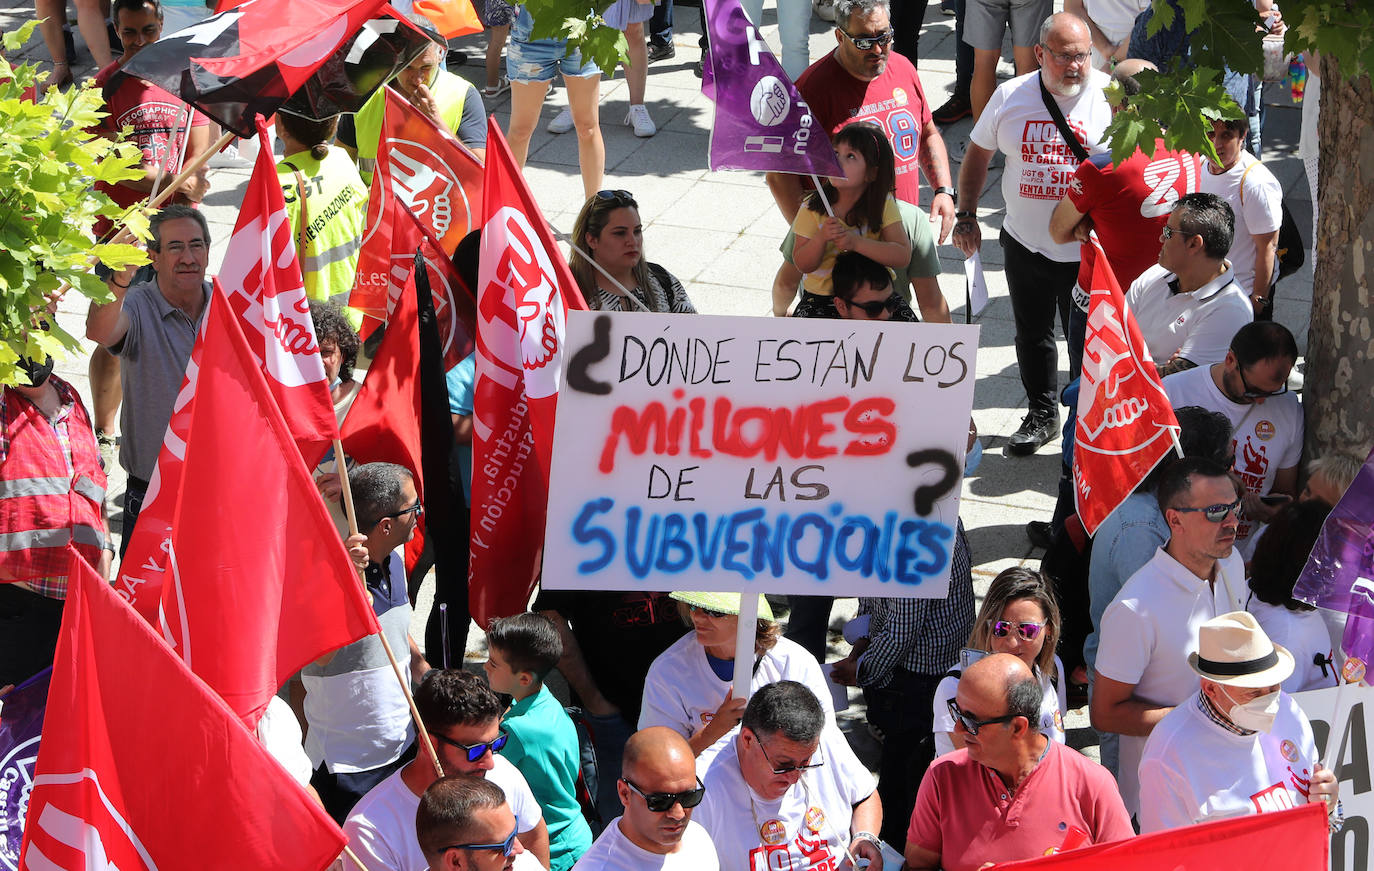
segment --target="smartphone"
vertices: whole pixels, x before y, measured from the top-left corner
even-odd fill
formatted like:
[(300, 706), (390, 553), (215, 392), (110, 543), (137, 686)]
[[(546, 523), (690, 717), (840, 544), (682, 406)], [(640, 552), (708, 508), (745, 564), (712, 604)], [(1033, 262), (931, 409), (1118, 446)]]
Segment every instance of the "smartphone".
[(1292, 501), (1292, 496), (1285, 494), (1270, 493), (1259, 497), (1261, 502), (1266, 505), (1273, 506), (1283, 505)]

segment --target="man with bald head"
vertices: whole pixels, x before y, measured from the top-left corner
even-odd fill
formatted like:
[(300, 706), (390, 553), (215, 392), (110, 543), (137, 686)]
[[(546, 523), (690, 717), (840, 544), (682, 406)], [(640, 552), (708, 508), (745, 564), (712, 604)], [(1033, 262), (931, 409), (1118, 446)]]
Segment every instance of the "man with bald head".
[(1061, 847), (1074, 828), (1086, 834), (1086, 843), (1102, 843), (1133, 837), (1134, 830), (1112, 777), (1104, 768), (1066, 746), (1049, 740), (1035, 728), (1044, 691), (1025, 663), (1012, 654), (993, 654), (964, 670), (954, 698), (947, 703), (965, 747), (937, 759), (922, 781), (908, 832), (905, 860), (911, 870), (975, 871), (985, 864), (1035, 858)]
[(701, 803), (706, 790), (696, 776), (694, 755), (685, 738), (668, 727), (649, 727), (634, 734), (625, 746), (617, 792), (625, 810), (622, 816), (611, 822), (574, 867), (574, 871), (678, 871), (716, 871), (718, 864), (716, 850), (707, 831), (691, 819), (694, 808)]

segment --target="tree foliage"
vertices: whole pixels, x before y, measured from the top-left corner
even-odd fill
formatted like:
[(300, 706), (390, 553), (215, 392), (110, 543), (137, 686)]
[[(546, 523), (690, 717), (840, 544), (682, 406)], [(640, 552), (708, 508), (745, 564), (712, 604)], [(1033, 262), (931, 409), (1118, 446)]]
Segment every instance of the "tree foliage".
[[(104, 302), (111, 298), (107, 287), (89, 271), (93, 257), (116, 269), (146, 262), (146, 255), (133, 244), (97, 244), (91, 228), (101, 216), (127, 223), (137, 237), (146, 237), (147, 218), (136, 209), (127, 214), (91, 185), (143, 177), (141, 150), (133, 143), (116, 143), (89, 132), (103, 118), (101, 93), (90, 84), (63, 92), (50, 87), (40, 99), (29, 99), (25, 92), (35, 87), (39, 74), (36, 65), (13, 66), (0, 54), (0, 117), (6, 120), (0, 140), (0, 383), (13, 384), (24, 377), (15, 366), (20, 355), (39, 359), (79, 348), (78, 342), (45, 313), (53, 306), (55, 293), (65, 283), (92, 300)], [(31, 21), (18, 31), (2, 35), (5, 51), (15, 51), (28, 40), (37, 22)], [(40, 320), (50, 329), (39, 329)]]
[(628, 45), (623, 32), (607, 25), (602, 16), (615, 0), (595, 0), (589, 4), (586, 0), (528, 0), (524, 4), (534, 22), (531, 36), (536, 39), (551, 38), (568, 39), (568, 51), (579, 49), (585, 59), (594, 60), (607, 76), (619, 63), (626, 62)]

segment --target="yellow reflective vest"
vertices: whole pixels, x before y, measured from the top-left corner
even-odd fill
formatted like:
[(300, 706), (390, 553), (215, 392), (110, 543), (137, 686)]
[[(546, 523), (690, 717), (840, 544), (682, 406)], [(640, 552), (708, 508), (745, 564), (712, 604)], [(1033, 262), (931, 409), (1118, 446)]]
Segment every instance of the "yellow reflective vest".
[[(321, 161), (304, 151), (289, 155), (277, 164), (278, 177), (298, 251), (306, 294), (309, 299), (330, 300), (346, 306), (354, 283), (354, 276), (365, 227), (368, 191), (348, 155), (340, 147), (332, 146)], [(305, 195), (308, 226), (301, 228), (301, 198)]]

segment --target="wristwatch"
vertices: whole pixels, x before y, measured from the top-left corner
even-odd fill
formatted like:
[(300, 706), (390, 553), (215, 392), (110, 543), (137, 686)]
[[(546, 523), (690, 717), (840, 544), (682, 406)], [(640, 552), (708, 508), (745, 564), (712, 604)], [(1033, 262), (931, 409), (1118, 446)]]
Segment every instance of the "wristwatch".
[(976, 211), (968, 210), (964, 211), (956, 211), (955, 216), (957, 221), (970, 220), (976, 220), (977, 216)]
[(939, 186), (934, 189), (933, 195), (944, 194), (948, 195), (952, 200), (956, 200), (956, 193), (954, 189), (948, 186)]

